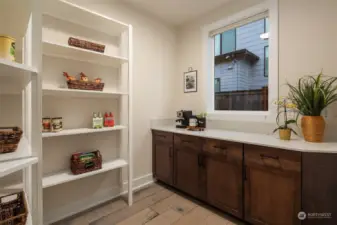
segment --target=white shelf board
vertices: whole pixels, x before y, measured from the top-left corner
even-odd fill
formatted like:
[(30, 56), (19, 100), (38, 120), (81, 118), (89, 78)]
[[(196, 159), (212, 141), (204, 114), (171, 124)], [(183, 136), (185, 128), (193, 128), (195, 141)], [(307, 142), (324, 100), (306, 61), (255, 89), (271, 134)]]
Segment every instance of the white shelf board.
[(14, 160), (0, 162), (0, 178), (5, 176), (23, 169), (38, 162), (38, 158), (36, 157), (29, 157), (29, 158)]
[(43, 43), (43, 54), (49, 56), (57, 57), (66, 59), (70, 59), (79, 61), (92, 63), (104, 66), (117, 67), (117, 68), (123, 63), (128, 62), (128, 59), (123, 57), (117, 56), (112, 56), (97, 52), (79, 48), (44, 40)]
[(19, 159), (26, 158), (32, 156), (31, 152), (31, 148), (28, 141), (26, 137), (23, 136), (20, 141), (18, 147), (16, 151), (11, 153), (0, 154), (0, 163), (4, 161), (14, 160)]
[(3, 59), (0, 59), (0, 93), (5, 93), (3, 94), (10, 93), (17, 93), (21, 92), (22, 88), (27, 85), (30, 80), (31, 80), (31, 76), (36, 74), (37, 70), (36, 69), (26, 65), (19, 63)]
[(101, 98), (117, 98), (123, 95), (127, 95), (127, 93), (121, 92), (116, 92), (96, 91), (92, 91), (82, 90), (63, 88), (54, 88), (44, 87), (43, 90), (43, 95), (48, 96), (68, 97), (89, 98), (96, 98), (94, 97)]
[(96, 133), (104, 132), (115, 131), (125, 129), (126, 129), (126, 126), (117, 125), (113, 127), (106, 127), (99, 129), (85, 128), (71, 129), (67, 129), (59, 132), (49, 133), (42, 133), (42, 137), (44, 138), (55, 137), (73, 135), (85, 134)]
[(102, 173), (127, 166), (127, 162), (125, 160), (121, 159), (117, 159), (112, 161), (106, 162), (102, 164), (102, 169), (90, 172), (77, 175), (73, 175), (71, 171), (69, 171), (69, 170), (50, 175), (43, 178), (43, 188), (47, 188), (50, 187), (69, 182), (81, 179), (87, 177), (88, 177)]
[(85, 8), (65, 0), (43, 0), (43, 14), (51, 16), (59, 19), (68, 21), (75, 24), (83, 26), (87, 28), (95, 30), (112, 36), (118, 36), (123, 32), (128, 30), (128, 24), (123, 23), (119, 21), (100, 14), (91, 10)]
[(28, 66), (24, 64), (19, 63), (0, 58), (0, 76), (22, 76), (33, 73), (37, 73), (37, 71), (35, 68)]

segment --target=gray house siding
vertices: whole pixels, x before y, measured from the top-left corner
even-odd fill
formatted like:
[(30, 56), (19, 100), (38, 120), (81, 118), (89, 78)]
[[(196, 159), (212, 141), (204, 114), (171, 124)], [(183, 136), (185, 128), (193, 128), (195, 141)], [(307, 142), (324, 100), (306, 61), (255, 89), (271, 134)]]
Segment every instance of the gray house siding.
[(264, 40), (259, 37), (264, 31), (264, 20), (260, 20), (255, 22), (245, 25), (236, 29), (236, 50), (246, 49), (256, 55), (260, 58), (257, 62), (251, 65), (247, 61), (241, 60), (235, 62), (237, 63), (223, 63), (215, 65), (215, 78), (220, 78), (220, 92), (228, 91), (261, 89), (264, 86), (268, 86), (268, 77), (264, 77), (264, 62), (265, 64), (264, 55), (264, 49), (268, 44), (268, 40)]

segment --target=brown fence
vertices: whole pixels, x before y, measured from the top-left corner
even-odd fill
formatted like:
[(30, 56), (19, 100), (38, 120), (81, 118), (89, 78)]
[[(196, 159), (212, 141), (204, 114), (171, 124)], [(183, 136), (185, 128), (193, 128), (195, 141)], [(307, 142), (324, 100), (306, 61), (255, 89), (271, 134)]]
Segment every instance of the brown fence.
[(259, 111), (268, 111), (268, 87), (264, 87), (261, 89), (253, 90), (237, 91), (223, 92), (219, 92), (215, 93), (215, 110), (236, 110)]

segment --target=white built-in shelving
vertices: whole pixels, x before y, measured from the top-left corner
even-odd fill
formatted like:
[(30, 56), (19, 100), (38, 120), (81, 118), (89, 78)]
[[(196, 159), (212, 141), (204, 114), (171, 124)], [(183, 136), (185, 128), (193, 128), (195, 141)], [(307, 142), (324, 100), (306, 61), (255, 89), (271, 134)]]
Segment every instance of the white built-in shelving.
[(42, 136), (44, 138), (56, 137), (74, 135), (86, 134), (95, 133), (108, 132), (122, 130), (128, 128), (125, 126), (117, 125), (113, 127), (106, 127), (99, 129), (86, 128), (68, 129), (62, 130), (64, 131), (57, 132), (43, 133)]
[[(42, 180), (43, 188), (47, 188), (74, 181), (84, 178), (107, 172), (113, 170), (122, 168), (128, 165), (127, 161), (126, 161), (122, 159), (117, 159), (111, 161), (103, 162), (102, 167), (102, 169), (90, 172), (77, 175), (71, 174), (73, 173), (69, 170), (60, 171), (56, 173), (51, 174), (47, 174)], [(6, 187), (6, 190), (14, 190), (22, 188), (22, 184), (14, 184), (16, 185), (11, 185)]]
[[(106, 183), (115, 181), (117, 171), (121, 193), (125, 191), (122, 184), (128, 182), (128, 204), (132, 204), (132, 57), (132, 26), (109, 17), (64, 0), (0, 0), (0, 34), (16, 38), (17, 55), (15, 63), (0, 58), (0, 126), (20, 126), (24, 131), (16, 153), (0, 154), (0, 189), (24, 189), (27, 194), (30, 211), (27, 224), (32, 225), (50, 224), (50, 221), (56, 221), (66, 216), (56, 213), (70, 211), (64, 207), (68, 202), (59, 203), (59, 199), (54, 199), (65, 189), (73, 196), (79, 193), (77, 189), (66, 189), (63, 185), (76, 185), (76, 182), (83, 182), (87, 179), (104, 178)], [(74, 176), (70, 170), (70, 157), (73, 152), (95, 150), (100, 149), (103, 159), (102, 169)], [(68, 89), (62, 71), (77, 75), (80, 71), (89, 74), (91, 80), (99, 76), (105, 84), (104, 91), (92, 91)], [(114, 112), (116, 126), (97, 129), (90, 129), (92, 112)], [(74, 47), (68, 45), (69, 36), (106, 45), (105, 53), (101, 53)], [(63, 117), (64, 130), (56, 133), (41, 133), (41, 118), (46, 117)], [(87, 199), (82, 208), (71, 208), (72, 214), (86, 209)], [(96, 195), (92, 195), (92, 205), (96, 202), (104, 202), (104, 199), (95, 199)], [(76, 199), (62, 199), (62, 201), (81, 201), (81, 195)], [(48, 210), (47, 216), (43, 217), (43, 210)], [(15, 172), (22, 170), (22, 177)], [(60, 204), (51, 207), (54, 201)], [(42, 195), (43, 191), (48, 188), (48, 192)], [(43, 201), (48, 203), (42, 208)], [(86, 180), (89, 186), (91, 180)], [(91, 197), (87, 192), (85, 195)]]
[(128, 94), (124, 92), (112, 91), (94, 91), (82, 90), (63, 88), (51, 88), (45, 87), (47, 88), (43, 88), (43, 95), (48, 96), (70, 97), (83, 98), (118, 98), (124, 95)]
[[(0, 127), (10, 127), (17, 126), (24, 130), (16, 152), (0, 154), (0, 190), (1, 195), (16, 192), (4, 193), (2, 190), (7, 184), (8, 179), (22, 182), (22, 188), (25, 192), (28, 205), (27, 225), (42, 225), (42, 181), (41, 177), (42, 173), (41, 158), (42, 154), (41, 147), (42, 140), (40, 130), (41, 126), (40, 124), (41, 110), (40, 106), (41, 98), (41, 84), (40, 79), (41, 57), (42, 53), (40, 48), (42, 36), (41, 31), (41, 17), (42, 13), (39, 7), (43, 2), (40, 0), (0, 0), (0, 35), (9, 36), (15, 39), (16, 53), (16, 58), (14, 62), (7, 59), (0, 59)], [(22, 171), (22, 176), (17, 173)]]
[(83, 62), (96, 64), (104, 66), (118, 67), (122, 64), (120, 63), (128, 62), (128, 59), (120, 56), (112, 56), (97, 52), (79, 48), (66, 45), (65, 44), (55, 43), (48, 41), (43, 41), (43, 54), (49, 56), (57, 57), (65, 59), (69, 59), (81, 61)]
[(37, 163), (38, 162), (38, 158), (36, 157), (29, 157), (27, 158), (19, 159), (0, 162), (0, 178), (12, 173), (19, 171), (32, 165)]

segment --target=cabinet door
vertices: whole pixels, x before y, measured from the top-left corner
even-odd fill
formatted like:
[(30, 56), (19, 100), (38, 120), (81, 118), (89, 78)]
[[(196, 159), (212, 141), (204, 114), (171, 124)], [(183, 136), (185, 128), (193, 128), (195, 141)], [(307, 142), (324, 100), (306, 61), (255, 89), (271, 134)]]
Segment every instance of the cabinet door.
[(155, 162), (154, 169), (155, 167), (154, 172), (155, 178), (169, 184), (173, 184), (173, 165), (172, 150), (172, 146), (162, 143), (155, 143), (154, 146), (154, 158), (155, 156), (154, 164)]
[(175, 146), (175, 181), (174, 185), (179, 189), (195, 197), (199, 197), (200, 193), (199, 182), (199, 157), (198, 153), (193, 151), (181, 149), (180, 147)]
[(164, 132), (154, 131), (153, 134), (153, 172), (154, 178), (155, 178), (168, 184), (172, 184), (173, 182), (173, 134)]
[(296, 153), (294, 154), (290, 151), (271, 149), (260, 147), (248, 146), (245, 150), (245, 202), (245, 220), (253, 224), (274, 225), (296, 225), (300, 224), (300, 220), (298, 219), (297, 215), (301, 208), (300, 207), (301, 200), (300, 195), (300, 161), (301, 155)]
[(242, 166), (242, 148), (243, 148), (242, 144), (213, 140), (207, 140), (204, 146), (205, 161), (206, 179), (207, 201), (212, 205), (237, 217), (242, 218), (243, 212), (243, 189)]

